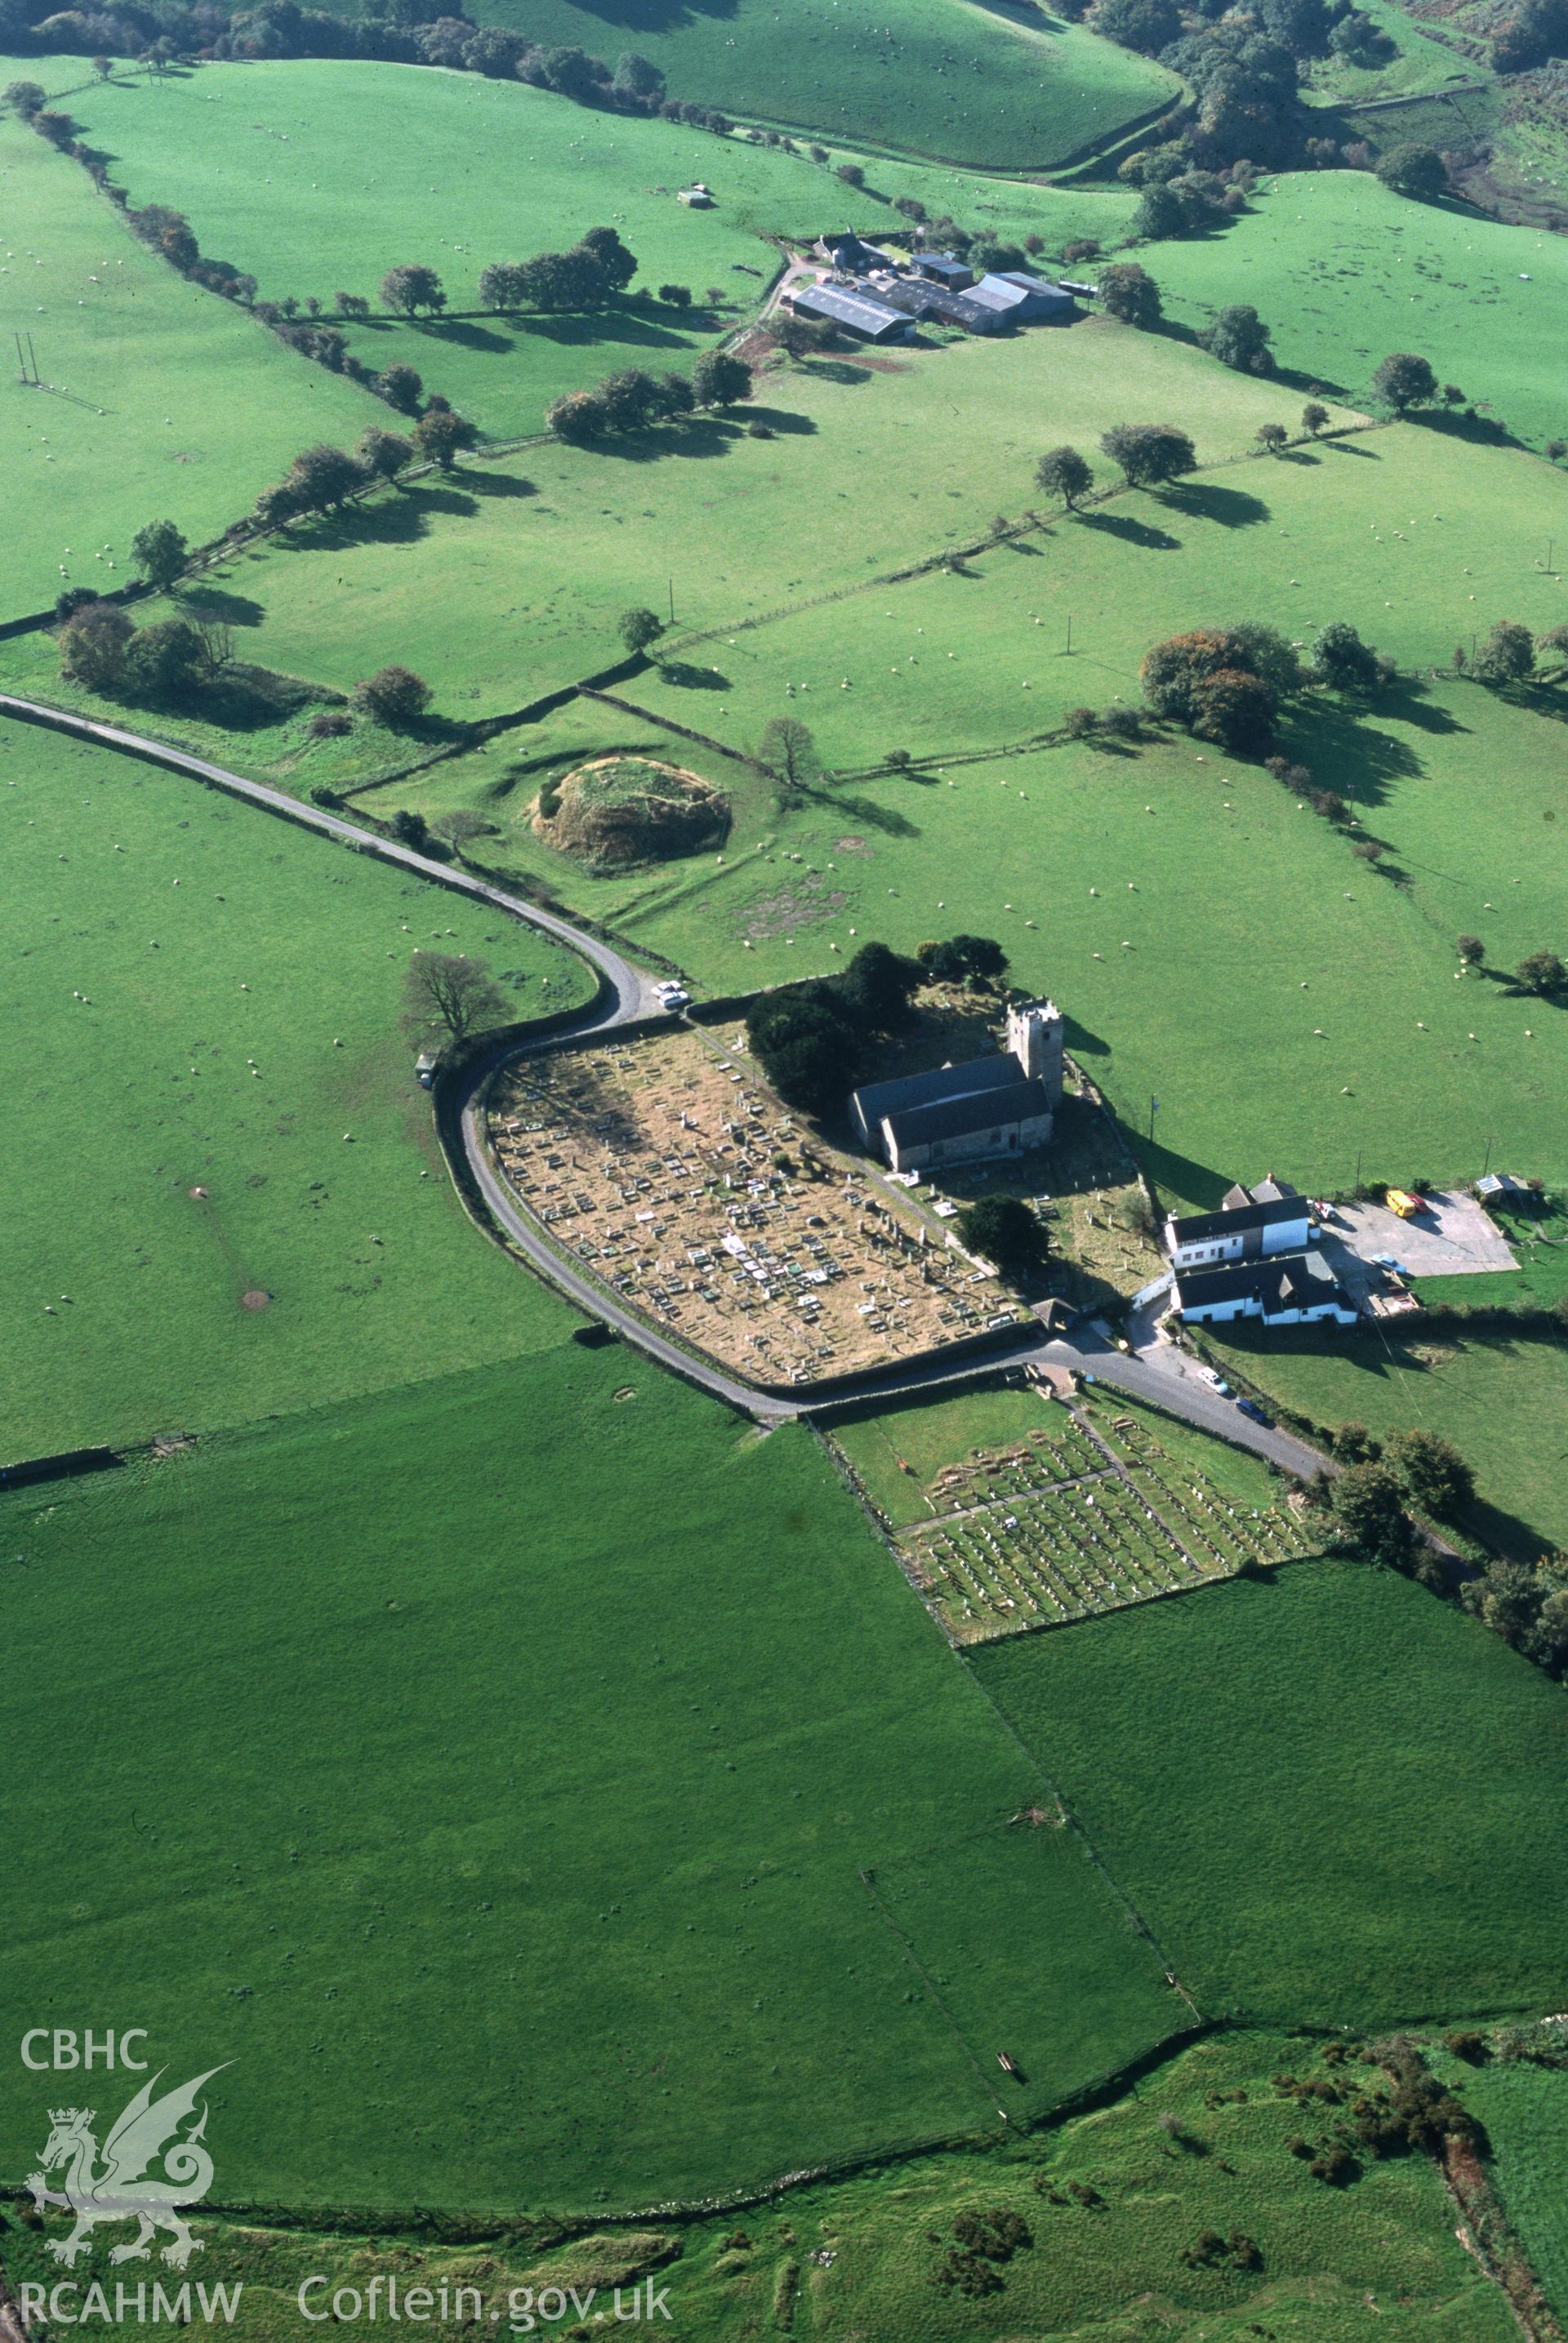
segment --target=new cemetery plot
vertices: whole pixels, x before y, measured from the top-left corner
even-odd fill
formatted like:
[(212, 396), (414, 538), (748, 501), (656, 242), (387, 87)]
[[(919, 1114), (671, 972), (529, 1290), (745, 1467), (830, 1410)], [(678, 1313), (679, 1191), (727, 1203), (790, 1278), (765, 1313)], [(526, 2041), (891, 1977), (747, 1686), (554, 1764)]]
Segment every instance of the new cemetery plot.
[(1318, 1550), (1297, 1508), (1288, 1503), (1259, 1507), (1226, 1494), (1201, 1470), (1168, 1453), (1151, 1430), (1127, 1415), (1094, 1420), (1085, 1411), (1052, 1407), (1048, 1420), (1020, 1441), (999, 1449), (980, 1449), (939, 1473), (928, 1495), (934, 1517), (900, 1531), (896, 1542), (907, 1573), (953, 1641), (965, 1644), (1065, 1623), (1232, 1576), (1242, 1568), (1303, 1558)]
[(912, 1213), (906, 1217), (885, 1200), (869, 1167), (827, 1149), (722, 1046), (688, 1031), (530, 1059), (504, 1073), (490, 1101), (489, 1137), (497, 1159), (518, 1195), (553, 1237), (628, 1303), (684, 1342), (761, 1382), (803, 1383), (908, 1358), (1022, 1317), (996, 1281)]

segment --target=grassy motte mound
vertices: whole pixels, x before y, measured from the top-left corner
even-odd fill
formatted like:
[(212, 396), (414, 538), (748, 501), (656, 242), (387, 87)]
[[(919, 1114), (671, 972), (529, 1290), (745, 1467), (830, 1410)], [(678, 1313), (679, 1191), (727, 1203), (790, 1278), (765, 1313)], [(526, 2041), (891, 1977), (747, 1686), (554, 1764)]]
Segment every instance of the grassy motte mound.
[(640, 757), (610, 756), (589, 762), (543, 786), (535, 803), (532, 825), (536, 832), (597, 871), (612, 871), (672, 859), (690, 853), (724, 837), (729, 825), (729, 804), (724, 794), (689, 770)]

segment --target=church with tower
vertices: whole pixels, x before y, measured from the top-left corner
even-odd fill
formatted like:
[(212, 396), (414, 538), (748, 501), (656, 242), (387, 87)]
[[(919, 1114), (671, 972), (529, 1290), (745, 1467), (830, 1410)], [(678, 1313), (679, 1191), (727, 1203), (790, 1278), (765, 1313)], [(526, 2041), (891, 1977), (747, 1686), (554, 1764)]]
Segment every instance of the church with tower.
[(1053, 1001), (1043, 999), (1014, 1005), (1007, 1013), (1005, 1050), (975, 1060), (861, 1088), (850, 1095), (849, 1118), (862, 1144), (896, 1172), (930, 1172), (944, 1166), (1021, 1155), (1049, 1143), (1063, 1083), (1063, 1020)]

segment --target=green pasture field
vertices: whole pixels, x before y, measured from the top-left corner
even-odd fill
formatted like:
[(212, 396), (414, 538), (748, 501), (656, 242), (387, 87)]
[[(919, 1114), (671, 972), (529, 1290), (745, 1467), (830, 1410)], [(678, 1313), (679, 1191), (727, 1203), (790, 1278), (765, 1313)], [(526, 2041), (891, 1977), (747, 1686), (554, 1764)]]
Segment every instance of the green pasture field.
[[(365, 798), (384, 815), (402, 802), (433, 814), (471, 801), (505, 826), (482, 850), (499, 867), (530, 869), (570, 903), (638, 935), (715, 990), (831, 970), (871, 936), (907, 950), (944, 931), (997, 934), (1010, 950), (1014, 982), (1050, 990), (1069, 1012), (1069, 1043), (1108, 1094), (1166, 1200), (1207, 1210), (1249, 1163), (1275, 1163), (1316, 1191), (1368, 1177), (1475, 1177), (1489, 1137), (1510, 1163), (1555, 1178), (1567, 1171), (1558, 1105), (1568, 1034), (1560, 1014), (1494, 983), (1454, 980), (1453, 937), (1473, 914), (1497, 934), (1503, 965), (1559, 930), (1553, 862), (1507, 852), (1508, 790), (1562, 792), (1557, 726), (1528, 710), (1503, 710), (1480, 737), (1513, 755), (1495, 784), (1460, 722), (1494, 713), (1473, 687), (1458, 687), (1357, 728), (1326, 709), (1300, 740), (1325, 780), (1343, 785), (1339, 764), (1321, 755), (1324, 737), (1353, 746), (1374, 797), (1404, 788), (1381, 772), (1445, 772), (1455, 841), (1476, 801), (1477, 860), (1422, 850), (1418, 822), (1395, 850), (1410, 886), (1363, 870), (1345, 840), (1261, 772), (1174, 739), (1131, 756), (1078, 745), (952, 769), (928, 784), (900, 778), (827, 786), (786, 817), (760, 804), (727, 847), (626, 881), (585, 880), (558, 855), (528, 852), (523, 811), (535, 782), (507, 783), (502, 746)], [(1237, 1045), (1237, 1002), (1246, 1001), (1247, 1082), (1213, 1079)], [(854, 660), (863, 676), (875, 630), (858, 620)], [(1505, 889), (1509, 862), (1524, 862), (1529, 888)], [(696, 756), (699, 770), (728, 786), (722, 762)], [(1394, 826), (1374, 803), (1366, 825), (1382, 836)], [(1161, 1099), (1156, 1144), (1147, 1133), (1150, 1094)], [(1102, 705), (1118, 674), (1091, 686)], [(942, 579), (932, 594), (970, 590)]]
[[(834, 2158), (995, 2127), (994, 2027), (1019, 2020), (1016, 1969), (970, 1996), (973, 2053), (955, 2036), (859, 1875), (920, 1857), (938, 1961), (980, 1964), (928, 1851), (980, 1835), (998, 1851), (977, 1925), (1033, 1932), (1051, 2001), (1028, 2019), (1038, 2089), (1139, 2056), (1185, 2015), (1085, 1864), (1050, 1857), (1009, 1883), (1013, 1840), (988, 1835), (1043, 1794), (1036, 1770), (932, 1629), (809, 1431), (790, 1426), (766, 1437), (626, 1351), (558, 1348), (209, 1438), (160, 1463), (4, 1496), (5, 1644), (21, 1692), (10, 1764), (29, 1818), (29, 1906), (0, 1953), (8, 2005), (21, 2007), (46, 1966), (49, 2006), (134, 2010), (159, 2062), (236, 2063), (211, 2094), (227, 2203), (568, 2213), (704, 2197)], [(40, 2097), (15, 2060), (0, 2086), (5, 2173), (29, 2169)], [(88, 1715), (115, 1795), (85, 1805), (50, 1720)], [(193, 1749), (201, 1751), (201, 1796), (170, 1794)]]
[(226, 1423), (558, 1342), (570, 1314), (473, 1231), (454, 1196), (397, 1021), (404, 970), (417, 942), (471, 951), (515, 974), (518, 1018), (588, 998), (585, 965), (529, 930), (175, 776), (15, 723), (0, 726), (0, 814), (10, 908), (1, 1032), (10, 1146), (1, 1283), (8, 1358), (0, 1461)]
[[(0, 320), (5, 363), (0, 374), (0, 469), (5, 473), (7, 557), (0, 617), (46, 608), (66, 584), (106, 586), (126, 582), (130, 538), (148, 519), (171, 517), (195, 544), (222, 531), (303, 446), (322, 438), (350, 441), (384, 410), (353, 385), (300, 359), (227, 303), (182, 279), (135, 239), (80, 168), (7, 113), (0, 120)], [(15, 333), (31, 334), (38, 372), (61, 396), (21, 383), (12, 345)]]
[[(389, 659), (413, 662), (432, 684), (441, 714), (480, 716), (516, 707), (618, 659), (618, 618), (631, 603), (666, 610), (673, 584), (678, 634), (749, 619), (837, 591), (983, 537), (996, 511), (1020, 515), (1037, 495), (1031, 473), (1040, 447), (1057, 436), (1097, 437), (1106, 419), (1106, 369), (1115, 369), (1117, 407), (1124, 420), (1180, 420), (1193, 433), (1205, 463), (1241, 453), (1263, 420), (1294, 421), (1297, 402), (1280, 387), (1222, 371), (1192, 348), (1090, 318), (1075, 327), (881, 357), (877, 370), (835, 359), (769, 372), (752, 405), (677, 433), (587, 451), (549, 445), (380, 494), (340, 517), (298, 524), (206, 574), (210, 608), (232, 620), (241, 656), (343, 689)], [(703, 729), (728, 712), (721, 695), (703, 693)], [(768, 440), (747, 436), (756, 420), (771, 427)], [(854, 609), (857, 639), (868, 614)]]
[[(1452, 2214), (1432, 2161), (1419, 2155), (1373, 2163), (1347, 2188), (1316, 2182), (1284, 2144), (1302, 2127), (1301, 2108), (1272, 2087), (1276, 2073), (1327, 2074), (1300, 2037), (1251, 2032), (1216, 2036), (1174, 2055), (1116, 2104), (1001, 2147), (915, 2157), (835, 2180), (806, 2179), (779, 2202), (591, 2231), (547, 2251), (513, 2238), (467, 2248), (418, 2237), (293, 2234), (256, 2223), (198, 2221), (204, 2279), (245, 2287), (231, 2329), (239, 2343), (293, 2343), (302, 2330), (296, 2290), (314, 2274), (327, 2277), (312, 2307), (345, 2284), (365, 2292), (372, 2277), (397, 2277), (401, 2304), (409, 2287), (477, 2286), (483, 2308), (558, 2286), (605, 2301), (648, 2268), (675, 2332), (700, 2343), (733, 2343), (779, 2330), (863, 2343), (953, 2343), (953, 2338), (1133, 2334), (1157, 2301), (1160, 2335), (1174, 2343), (1208, 2343), (1264, 2332), (1281, 2343), (1352, 2343), (1372, 2320), (1389, 2343), (1504, 2343), (1515, 2331), (1504, 2299), (1452, 2234)], [(1000, 2270), (998, 2292), (965, 2300), (934, 2281), (963, 2213), (1013, 2212), (1030, 2239)], [(1253, 2238), (1263, 2259), (1261, 2271), (1194, 2267), (1181, 2259), (1205, 2227)], [(7, 2236), (6, 2260), (13, 2290), (58, 2278), (39, 2235), (22, 2229)], [(1454, 2087), (1473, 2104), (1491, 2103), (1491, 2077), (1459, 2068)], [(457, 2318), (430, 2327), (444, 2340), (461, 2332)]]
[(1427, 92), (1439, 93), (1449, 84), (1473, 81), (1478, 71), (1473, 62), (1430, 35), (1401, 6), (1389, 0), (1367, 0), (1363, 12), (1397, 47), (1397, 55), (1385, 63), (1365, 68), (1331, 55), (1313, 61), (1304, 68), (1302, 95), (1305, 104), (1352, 107), (1395, 96), (1406, 97)]
[[(126, 75), (73, 96), (71, 106), (137, 204), (156, 199), (186, 213), (205, 250), (255, 275), (263, 299), (316, 297), (330, 315), (339, 288), (364, 296), (379, 309), (379, 281), (391, 266), (416, 259), (438, 270), (454, 313), (479, 310), (478, 276), (486, 264), (563, 247), (596, 225), (614, 225), (640, 264), (632, 297), (600, 315), (485, 317), (347, 327), (350, 350), (373, 369), (407, 363), (484, 428), (500, 437), (538, 430), (549, 400), (627, 364), (685, 369), (694, 355), (752, 308), (782, 264), (775, 236), (808, 240), (850, 217), (866, 235), (905, 225), (888, 207), (905, 193), (1000, 236), (1038, 232), (1057, 248), (1077, 236), (1119, 236), (1134, 199), (1120, 193), (1062, 190), (878, 159), (861, 192), (837, 183), (829, 166), (667, 122), (598, 112), (525, 85), (425, 68), (312, 60), (208, 65), (161, 78)], [(713, 210), (689, 210), (675, 191), (700, 177), (717, 196)], [(666, 281), (688, 286), (697, 305), (684, 313), (656, 299)]]
[(1048, 12), (1007, 4), (964, 5), (964, 0), (908, 0), (891, 20), (869, 0), (804, 0), (787, 14), (763, 0), (730, 0), (723, 9), (675, 9), (665, 0), (628, 0), (612, 16), (578, 0), (495, 0), (477, 12), (481, 22), (510, 25), (544, 45), (578, 45), (611, 63), (627, 48), (648, 56), (665, 72), (671, 95), (801, 133), (993, 168), (1040, 168), (1059, 163), (1171, 101), (1180, 85), (1166, 70)]
[[(1568, 1711), (1561, 1689), (1485, 1630), (1405, 1578), (1347, 1561), (1298, 1564), (1261, 1584), (1241, 1580), (1060, 1632), (982, 1647), (970, 1664), (1033, 1751), (1184, 1984), (1207, 2012), (1370, 2029), (1450, 2012), (1563, 2007), (1568, 1975), (1561, 1777), (1568, 1745)], [(1477, 1753), (1456, 1793), (1454, 1752)]]
[(1161, 287), (1170, 314), (1200, 329), (1225, 304), (1249, 301), (1271, 327), (1280, 363), (1362, 405), (1370, 403), (1372, 374), (1392, 347), (1427, 356), (1442, 381), (1452, 381), (1535, 448), (1568, 432), (1568, 241), (1540, 230), (1487, 221), (1462, 204), (1420, 205), (1391, 193), (1365, 172), (1291, 174), (1267, 182), (1246, 214), (1219, 236), (1141, 246), (1138, 256)]
[(1489, 2143), (1487, 2166), (1507, 2216), (1550, 2302), (1561, 2311), (1568, 2309), (1568, 2204), (1563, 2185), (1568, 2167), (1568, 2073), (1525, 2061), (1491, 2062), (1477, 2069), (1454, 2058), (1441, 2062), (1445, 2081), (1450, 2076), (1484, 2127)]
[[(1439, 1433), (1454, 1442), (1476, 1471), (1479, 1503), (1474, 1524), (1490, 1546), (1528, 1562), (1550, 1546), (1568, 1547), (1568, 1495), (1561, 1427), (1568, 1403), (1568, 1334), (1523, 1328), (1501, 1333), (1471, 1332), (1453, 1322), (1422, 1318), (1385, 1324), (1379, 1334), (1335, 1343), (1317, 1330), (1302, 1329), (1260, 1341), (1238, 1328), (1214, 1347), (1255, 1385), (1295, 1411), (1331, 1429), (1346, 1421), (1363, 1423), (1378, 1435), (1417, 1427)], [(1490, 1276), (1444, 1281), (1451, 1296), (1462, 1285), (1479, 1288), (1475, 1302), (1498, 1300)]]

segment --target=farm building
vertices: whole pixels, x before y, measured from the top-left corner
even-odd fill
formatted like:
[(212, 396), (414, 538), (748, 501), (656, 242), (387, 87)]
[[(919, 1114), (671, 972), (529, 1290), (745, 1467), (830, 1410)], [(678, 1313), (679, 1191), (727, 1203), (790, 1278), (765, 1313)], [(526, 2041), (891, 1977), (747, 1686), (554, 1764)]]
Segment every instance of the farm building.
[(692, 187), (678, 191), (678, 201), (691, 208), (712, 208), (716, 200), (711, 192), (704, 183), (696, 183)]
[(907, 339), (913, 329), (913, 318), (867, 291), (826, 283), (804, 285), (784, 297), (796, 315), (825, 320), (868, 342), (879, 344)]
[(1062, 1018), (1052, 1002), (1040, 1000), (1009, 1011), (1006, 1051), (965, 1062), (863, 1087), (849, 1100), (850, 1118), (863, 1144), (899, 1172), (933, 1169), (940, 1165), (1020, 1154), (1049, 1143), (1062, 1088)]
[(1271, 1175), (1250, 1190), (1238, 1184), (1226, 1192), (1218, 1213), (1167, 1218), (1164, 1232), (1165, 1246), (1177, 1272), (1208, 1265), (1300, 1252), (1308, 1244), (1311, 1221), (1307, 1200), (1287, 1182), (1276, 1182)]
[(1190, 1323), (1219, 1323), (1243, 1318), (1257, 1318), (1269, 1326), (1331, 1321), (1342, 1325), (1355, 1323), (1357, 1313), (1351, 1298), (1321, 1254), (1298, 1252), (1211, 1268), (1178, 1271), (1172, 1292), (1172, 1306)]
[(924, 279), (903, 278), (878, 284), (873, 289), (875, 297), (915, 317), (959, 327), (970, 333), (988, 334), (998, 330), (1005, 321), (996, 308), (975, 299), (970, 291), (952, 291), (945, 286)]
[(951, 254), (940, 253), (917, 253), (911, 258), (910, 266), (913, 274), (929, 281), (945, 286), (950, 290), (960, 291), (970, 287), (975, 282), (973, 272), (966, 263)]
[(971, 289), (971, 297), (998, 305), (1005, 316), (1021, 323), (1070, 323), (1079, 314), (1071, 295), (1060, 286), (1022, 272), (1006, 271), (984, 276)]
[(818, 239), (817, 249), (840, 275), (854, 276), (875, 270), (893, 270), (899, 266), (893, 256), (882, 249), (867, 244), (849, 229), (829, 234)]

